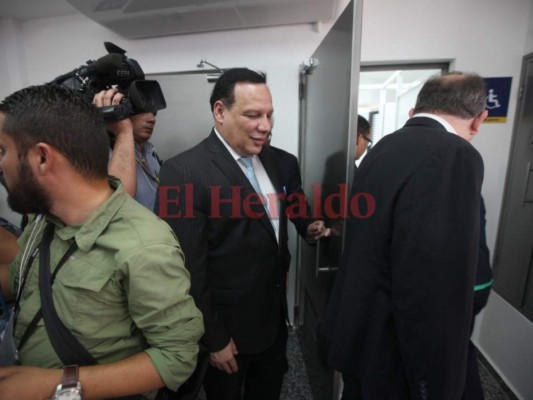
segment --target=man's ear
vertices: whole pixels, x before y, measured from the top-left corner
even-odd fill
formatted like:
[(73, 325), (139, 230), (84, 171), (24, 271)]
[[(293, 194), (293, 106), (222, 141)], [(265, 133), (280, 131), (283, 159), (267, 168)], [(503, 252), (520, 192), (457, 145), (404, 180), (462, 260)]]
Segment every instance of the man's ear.
[(213, 115), (216, 121), (220, 123), (222, 123), (224, 119), (226, 108), (222, 101), (218, 100), (214, 103), (213, 108)]
[(49, 171), (52, 162), (53, 156), (53, 148), (49, 145), (41, 142), (37, 143), (31, 151), (31, 155), (33, 162), (35, 168), (38, 173), (43, 174)]
[(410, 119), (411, 118), (412, 118), (414, 114), (414, 108), (411, 108), (408, 113)]
[(481, 125), (488, 115), (488, 110), (485, 110), (478, 115), (478, 116), (473, 119), (470, 129), (471, 130), (471, 134), (477, 134)]

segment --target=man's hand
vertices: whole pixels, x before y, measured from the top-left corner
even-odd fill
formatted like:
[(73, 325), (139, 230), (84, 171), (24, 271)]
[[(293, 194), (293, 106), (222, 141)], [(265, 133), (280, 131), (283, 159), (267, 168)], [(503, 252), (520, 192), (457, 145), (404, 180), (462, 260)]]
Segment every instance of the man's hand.
[[(133, 128), (130, 118), (106, 124), (106, 129), (112, 133), (115, 137), (115, 142), (108, 168), (108, 173), (118, 178), (122, 181), (125, 191), (132, 196), (136, 196), (137, 184), (136, 171), (135, 148)], [(124, 96), (116, 89), (102, 90), (93, 97), (93, 104), (97, 107), (101, 107), (113, 105), (118, 105)]]
[(238, 366), (235, 357), (238, 353), (236, 346), (232, 338), (228, 345), (220, 351), (211, 353), (210, 356), (210, 364), (214, 367), (229, 374), (234, 373), (238, 371)]
[[(93, 100), (93, 104), (98, 108), (106, 106), (119, 105), (124, 97), (124, 95), (118, 91), (115, 87), (111, 89), (101, 91), (94, 96)], [(106, 124), (106, 129), (112, 133), (117, 139), (119, 135), (131, 135), (133, 138), (133, 130), (131, 120), (128, 118), (119, 121), (111, 122)]]
[(34, 367), (20, 366), (0, 368), (0, 399), (35, 400), (41, 400), (49, 399), (53, 394), (57, 385), (61, 382), (61, 378), (63, 373), (61, 369), (46, 369)]
[(314, 240), (317, 240), (323, 237), (327, 232), (327, 230), (325, 226), (324, 221), (320, 220), (317, 220), (312, 223), (307, 227), (307, 231), (306, 234), (307, 238)]

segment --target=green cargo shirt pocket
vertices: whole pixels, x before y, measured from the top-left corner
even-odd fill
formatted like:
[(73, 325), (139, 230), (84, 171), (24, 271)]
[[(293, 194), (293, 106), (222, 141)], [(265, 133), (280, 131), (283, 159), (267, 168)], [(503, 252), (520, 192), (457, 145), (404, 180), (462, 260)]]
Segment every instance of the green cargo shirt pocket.
[(121, 284), (117, 279), (114, 264), (101, 259), (94, 260), (90, 263), (80, 260), (68, 264), (58, 273), (56, 281), (53, 285), (53, 295), (56, 308), (65, 325), (75, 333), (83, 337), (94, 339), (110, 337), (109, 329), (113, 330), (111, 336), (124, 337), (131, 336), (132, 322), (129, 314), (127, 300)]

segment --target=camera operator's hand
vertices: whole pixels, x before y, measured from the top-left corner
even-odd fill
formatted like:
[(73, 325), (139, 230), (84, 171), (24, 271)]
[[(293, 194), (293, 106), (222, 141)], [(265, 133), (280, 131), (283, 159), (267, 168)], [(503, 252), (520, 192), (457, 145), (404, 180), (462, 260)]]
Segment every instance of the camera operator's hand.
[[(121, 179), (125, 191), (134, 197), (136, 193), (136, 160), (132, 121), (128, 118), (122, 120), (106, 124), (106, 129), (115, 136), (115, 141), (109, 163), (108, 168), (108, 173)], [(93, 103), (96, 107), (101, 107), (121, 104), (120, 103), (124, 95), (115, 88), (101, 91), (94, 96)]]
[[(93, 99), (93, 104), (99, 108), (107, 106), (119, 105), (124, 97), (124, 95), (115, 88), (111, 88), (113, 89), (103, 90), (96, 94)], [(128, 118), (122, 120), (106, 124), (106, 129), (110, 132), (116, 137), (120, 135), (125, 135), (129, 134), (133, 137), (133, 130), (131, 120)]]

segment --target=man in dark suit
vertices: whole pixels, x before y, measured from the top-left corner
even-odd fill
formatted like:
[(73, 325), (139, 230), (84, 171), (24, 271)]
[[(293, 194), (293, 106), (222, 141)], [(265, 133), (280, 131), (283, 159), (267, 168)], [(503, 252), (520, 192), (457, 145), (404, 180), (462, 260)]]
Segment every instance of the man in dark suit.
[(367, 192), (375, 198), (375, 214), (365, 219), (349, 218), (343, 260), (328, 306), (325, 333), (331, 339), (330, 362), (337, 369), (349, 372), (360, 385), (360, 393), (355, 398), (369, 400), (392, 399), (461, 399), (464, 389), (479, 241), (480, 193), (483, 176), (483, 163), (480, 155), (469, 143), (486, 117), (485, 104), (486, 91), (483, 80), (475, 74), (453, 73), (428, 80), (420, 91), (415, 108), (410, 114), (411, 118), (402, 129), (382, 139), (365, 158), (359, 168), (355, 180), (355, 193)]
[(202, 342), (210, 353), (210, 364), (204, 382), (204, 388), (208, 399), (239, 400), (244, 385), (244, 399), (271, 400), (279, 398), (283, 377), (287, 367), (285, 351), (287, 338), (287, 305), (285, 293), (285, 278), (290, 262), (290, 256), (287, 245), (287, 221), (279, 165), (271, 149), (264, 145), (271, 130), (273, 109), (271, 95), (264, 76), (247, 69), (239, 68), (226, 71), (215, 84), (210, 101), (214, 119), (214, 128), (209, 137), (196, 146), (164, 163), (160, 175), (160, 188), (155, 210), (170, 224), (180, 241), (191, 276), (191, 293), (204, 316), (205, 332)]

